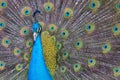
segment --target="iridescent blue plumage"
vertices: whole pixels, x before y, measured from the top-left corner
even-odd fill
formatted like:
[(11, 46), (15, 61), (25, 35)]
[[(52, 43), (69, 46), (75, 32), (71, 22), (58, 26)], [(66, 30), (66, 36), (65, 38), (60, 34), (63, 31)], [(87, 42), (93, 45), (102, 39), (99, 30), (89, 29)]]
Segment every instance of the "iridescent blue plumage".
[[(52, 80), (52, 76), (51, 76), (49, 71), (45, 63), (45, 62), (42, 49), (42, 45), (41, 38), (40, 34), (38, 34), (35, 41), (33, 46), (31, 58), (30, 63), (28, 75), (28, 80)], [(34, 23), (33, 28), (35, 30), (39, 28), (40, 26), (39, 27), (38, 23)]]
[(32, 31), (35, 32), (37, 32), (38, 28), (39, 30), (40, 24), (37, 22), (35, 22), (32, 27)]

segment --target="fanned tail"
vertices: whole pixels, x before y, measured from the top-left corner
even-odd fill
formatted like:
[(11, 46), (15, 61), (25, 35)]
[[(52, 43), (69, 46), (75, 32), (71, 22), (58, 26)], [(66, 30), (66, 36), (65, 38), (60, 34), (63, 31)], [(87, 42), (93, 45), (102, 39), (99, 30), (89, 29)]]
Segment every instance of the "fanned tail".
[(0, 0), (0, 43), (1, 41), (0, 48), (0, 80), (27, 80), (27, 71), (28, 69), (31, 50), (33, 43), (33, 36), (31, 30), (32, 25), (35, 20), (32, 14), (37, 10), (41, 10), (42, 13), (40, 15), (36, 15), (36, 19), (42, 27), (42, 33), (46, 33), (42, 36), (41, 35), (43, 46), (43, 51), (45, 59), (45, 62), (51, 73), (54, 77), (55, 80), (120, 80), (120, 61), (119, 63), (120, 57), (120, 4), (120, 0)]

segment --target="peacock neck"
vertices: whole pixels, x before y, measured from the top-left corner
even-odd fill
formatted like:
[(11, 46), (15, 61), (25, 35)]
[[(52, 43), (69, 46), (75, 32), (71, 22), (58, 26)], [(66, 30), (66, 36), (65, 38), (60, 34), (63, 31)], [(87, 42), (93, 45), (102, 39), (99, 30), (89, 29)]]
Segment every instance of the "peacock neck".
[(39, 34), (36, 38), (36, 39), (33, 46), (31, 58), (30, 63), (28, 75), (28, 80), (52, 80), (52, 76), (51, 76), (49, 71), (45, 63), (43, 54), (42, 47), (41, 37)]

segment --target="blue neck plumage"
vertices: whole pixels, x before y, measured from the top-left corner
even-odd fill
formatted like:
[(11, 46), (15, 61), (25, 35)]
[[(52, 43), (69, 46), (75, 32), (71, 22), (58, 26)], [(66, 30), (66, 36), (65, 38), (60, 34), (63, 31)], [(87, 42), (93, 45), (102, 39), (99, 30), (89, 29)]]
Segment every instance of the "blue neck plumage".
[(43, 54), (42, 47), (41, 36), (38, 31), (40, 30), (38, 30), (40, 27), (38, 22), (35, 22), (32, 27), (35, 37), (34, 35), (34, 44), (32, 49), (32, 53), (30, 62), (28, 76), (28, 80), (52, 80), (52, 76), (51, 76), (49, 71), (45, 63)]

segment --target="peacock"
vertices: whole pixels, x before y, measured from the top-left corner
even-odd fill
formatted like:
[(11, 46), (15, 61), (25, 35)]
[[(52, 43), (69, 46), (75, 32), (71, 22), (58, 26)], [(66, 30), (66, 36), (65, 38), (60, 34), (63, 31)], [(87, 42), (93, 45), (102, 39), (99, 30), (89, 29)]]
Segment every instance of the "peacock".
[(120, 80), (120, 0), (0, 0), (0, 80)]

